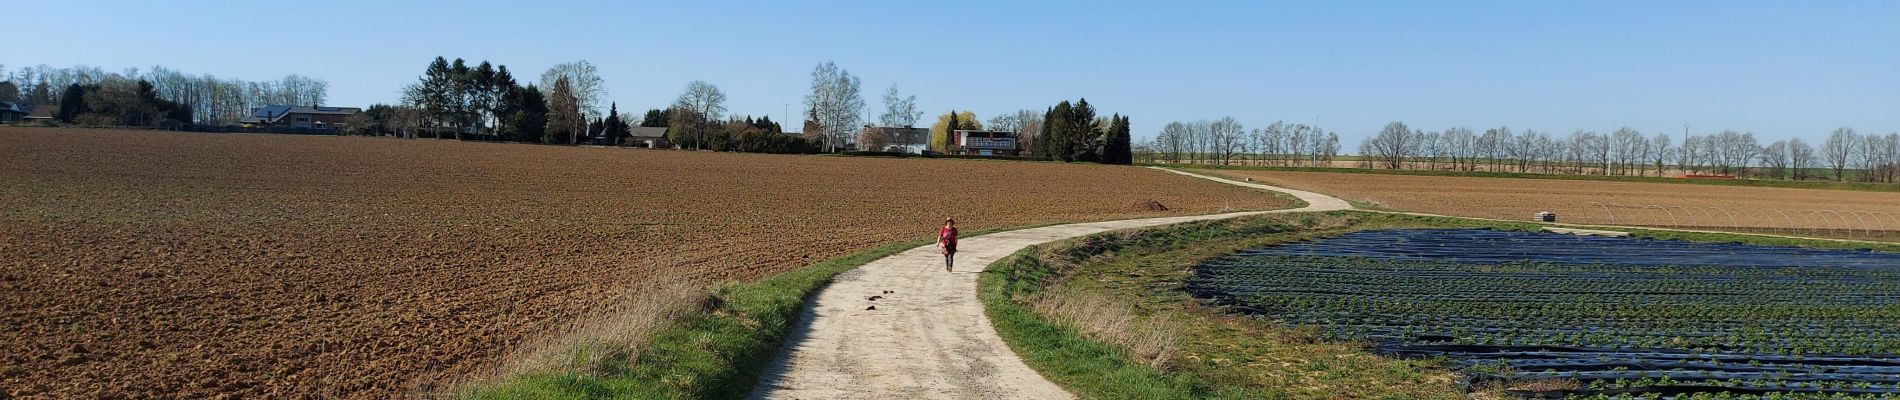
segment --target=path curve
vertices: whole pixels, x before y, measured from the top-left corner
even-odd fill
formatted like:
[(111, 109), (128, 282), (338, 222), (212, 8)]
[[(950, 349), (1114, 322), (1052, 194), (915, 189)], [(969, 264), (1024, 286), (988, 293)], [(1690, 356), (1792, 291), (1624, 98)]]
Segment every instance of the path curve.
[(1316, 193), (1224, 179), (1161, 168), (1153, 168), (1177, 174), (1292, 195), (1307, 205), (1294, 209), (1080, 223), (1002, 232), (961, 239), (956, 273), (945, 273), (934, 245), (912, 248), (841, 274), (807, 303), (796, 326), (755, 387), (752, 399), (990, 399), (1013, 398), (1053, 399), (1074, 397), (1023, 363), (997, 335), (976, 295), (976, 280), (987, 265), (1031, 245), (1115, 230), (1273, 213), (1346, 210), (1353, 207), (1341, 199)]

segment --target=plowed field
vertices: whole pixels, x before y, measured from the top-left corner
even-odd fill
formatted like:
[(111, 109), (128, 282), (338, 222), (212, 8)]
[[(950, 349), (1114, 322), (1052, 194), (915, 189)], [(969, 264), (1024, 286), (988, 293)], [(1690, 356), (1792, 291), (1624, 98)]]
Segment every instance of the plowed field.
[(1312, 191), (1395, 210), (1472, 217), (1527, 220), (1537, 211), (1558, 212), (1561, 222), (1678, 227), (1883, 240), (1900, 240), (1900, 195), (1884, 192), (1653, 183), (1501, 178), (1385, 175), (1360, 173), (1326, 173), (1249, 170), (1218, 170), (1218, 174), (1256, 179), (1271, 184)]
[(886, 243), (930, 236), (945, 216), (956, 216), (964, 229), (1285, 207), (1289, 202), (1262, 193), (1142, 168), (1044, 163), (756, 155), (387, 139), (0, 127), (0, 305), (0, 395), (72, 398), (342, 397), (383, 398), (415, 395), (430, 384), (492, 368), (516, 347), (567, 324), (639, 298), (654, 282), (682, 279), (699, 284), (755, 278)]

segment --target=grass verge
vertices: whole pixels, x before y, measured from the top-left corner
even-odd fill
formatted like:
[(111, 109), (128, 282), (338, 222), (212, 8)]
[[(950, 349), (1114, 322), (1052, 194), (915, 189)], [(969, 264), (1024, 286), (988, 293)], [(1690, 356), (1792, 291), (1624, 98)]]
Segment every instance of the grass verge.
[(1823, 181), (1808, 180), (1802, 181), (1763, 179), (1688, 179), (1661, 177), (1585, 175), (1501, 172), (1471, 171), (1413, 170), (1313, 167), (1251, 166), (1192, 164), (1142, 164), (1162, 167), (1187, 169), (1238, 170), (1254, 170), (1300, 172), (1319, 172), (1427, 176), (1539, 179), (1653, 183), (1756, 187), (1767, 187), (1882, 192), (1900, 192), (1900, 184), (1859, 182)]
[[(1454, 399), (1491, 397), (1510, 386), (1460, 387), (1461, 378), (1430, 360), (1391, 359), (1368, 353), (1362, 343), (1321, 341), (1317, 331), (1229, 313), (1193, 298), (1182, 287), (1193, 266), (1207, 259), (1245, 249), (1369, 229), (1402, 228), (1481, 228), (1535, 231), (1544, 225), (1346, 211), (1273, 215), (1180, 224), (1143, 230), (1111, 232), (1029, 248), (1001, 261), (979, 280), (979, 296), (998, 333), (1028, 365), (1082, 398), (1127, 399), (1246, 398), (1307, 399), (1358, 398), (1395, 399)], [(1634, 236), (1655, 239), (1900, 251), (1900, 246), (1868, 246), (1820, 240), (1783, 239), (1753, 236), (1636, 230)], [(1529, 385), (1547, 385), (1553, 382), (1522, 382)]]

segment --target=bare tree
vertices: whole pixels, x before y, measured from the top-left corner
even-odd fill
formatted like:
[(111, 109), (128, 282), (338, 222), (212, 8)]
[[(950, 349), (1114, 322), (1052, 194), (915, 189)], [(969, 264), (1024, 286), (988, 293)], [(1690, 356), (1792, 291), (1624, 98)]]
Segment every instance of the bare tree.
[(915, 95), (905, 97), (901, 96), (897, 86), (893, 84), (887, 90), (883, 98), (887, 110), (880, 117), (880, 124), (886, 126), (893, 126), (912, 127), (925, 114), (917, 107), (917, 99)]
[(1784, 179), (1786, 175), (1790, 155), (1787, 141), (1783, 140), (1774, 142), (1766, 146), (1762, 147), (1758, 154), (1760, 164), (1770, 176), (1776, 179)]
[(1803, 180), (1807, 178), (1807, 170), (1813, 167), (1815, 152), (1812, 147), (1799, 138), (1789, 140), (1788, 145), (1789, 165), (1793, 171), (1792, 175), (1794, 180)]
[(815, 119), (826, 133), (824, 146), (827, 151), (834, 151), (842, 146), (848, 139), (849, 133), (856, 132), (865, 104), (859, 93), (859, 79), (839, 67), (835, 63), (829, 61), (816, 65), (812, 72), (811, 93), (807, 95), (805, 102), (814, 112)]
[(1417, 146), (1415, 142), (1415, 135), (1403, 122), (1394, 121), (1387, 124), (1378, 135), (1365, 142), (1361, 152), (1368, 157), (1375, 157), (1388, 169), (1402, 169), (1407, 158)]
[(1641, 133), (1630, 127), (1620, 127), (1612, 132), (1609, 136), (1610, 159), (1607, 167), (1608, 175), (1628, 175), (1632, 166), (1638, 164), (1643, 157), (1642, 153), (1647, 141)]
[(1214, 157), (1214, 161), (1222, 165), (1228, 164), (1239, 150), (1243, 144), (1245, 132), (1243, 125), (1230, 115), (1210, 124), (1208, 131), (1211, 141), (1212, 148), (1210, 153)]
[(1496, 172), (1500, 170), (1506, 150), (1506, 143), (1511, 139), (1511, 130), (1507, 127), (1500, 127), (1495, 129), (1490, 129), (1480, 136), (1478, 145), (1479, 155), (1487, 160), (1491, 166), (1490, 171)]
[(540, 77), (540, 86), (546, 88), (551, 88), (559, 78), (567, 78), (572, 89), (572, 94), (577, 100), (583, 121), (588, 116), (598, 116), (603, 115), (600, 104), (607, 95), (607, 91), (604, 85), (604, 80), (599, 76), (597, 68), (586, 60), (581, 60), (573, 62), (561, 63), (548, 69)]
[(1270, 160), (1275, 164), (1279, 164), (1285, 161), (1284, 155), (1287, 150), (1284, 144), (1284, 138), (1286, 135), (1286, 124), (1280, 121), (1276, 121), (1261, 131), (1260, 139), (1263, 158)]
[(1663, 176), (1665, 172), (1667, 160), (1670, 159), (1671, 139), (1668, 134), (1658, 134), (1650, 140), (1651, 153), (1649, 153), (1656, 175), (1659, 177)]
[(701, 118), (695, 118), (696, 126), (691, 127), (696, 135), (695, 148), (703, 150), (707, 141), (706, 135), (711, 130), (706, 124), (711, 121), (716, 121), (721, 118), (726, 110), (725, 104), (726, 96), (718, 87), (702, 80), (695, 80), (687, 85), (675, 102), (675, 107), (690, 111)]
[(1163, 153), (1171, 163), (1181, 163), (1184, 154), (1189, 148), (1188, 142), (1189, 128), (1187, 124), (1176, 121), (1166, 125), (1157, 136), (1155, 140), (1157, 150)]
[(1884, 136), (1875, 134), (1868, 134), (1861, 139), (1861, 148), (1856, 158), (1861, 174), (1861, 181), (1877, 182), (1891, 182), (1895, 180), (1896, 169), (1900, 167), (1900, 150), (1900, 134), (1892, 134)]
[(1467, 127), (1455, 127), (1447, 129), (1442, 136), (1448, 147), (1447, 152), (1451, 159), (1454, 170), (1470, 171), (1475, 169), (1476, 143), (1476, 137), (1471, 129)]
[(1855, 153), (1859, 151), (1861, 143), (1859, 136), (1853, 129), (1846, 127), (1840, 127), (1833, 131), (1823, 144), (1821, 150), (1821, 157), (1833, 171), (1837, 181), (1844, 181), (1844, 173)]
[[(1037, 139), (1040, 134), (1044, 113), (1034, 110), (1023, 109), (1012, 113), (1005, 113), (992, 118), (985, 125), (986, 129), (997, 131), (1015, 132), (1023, 154), (1040, 154), (1040, 143)], [(1158, 151), (1153, 147), (1150, 151)]]

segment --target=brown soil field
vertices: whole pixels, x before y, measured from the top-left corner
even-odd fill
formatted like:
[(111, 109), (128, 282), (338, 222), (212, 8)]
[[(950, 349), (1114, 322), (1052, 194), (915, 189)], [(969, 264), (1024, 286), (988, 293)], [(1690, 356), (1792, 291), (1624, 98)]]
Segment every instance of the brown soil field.
[(1220, 170), (1219, 174), (1321, 193), (1392, 210), (1484, 218), (1527, 220), (1538, 211), (1557, 212), (1560, 222), (1677, 227), (1801, 235), (1891, 240), (1900, 229), (1900, 195), (1878, 192), (1651, 183), (1505, 178), (1414, 176), (1373, 174), (1268, 171), (1256, 170)]
[(896, 241), (931, 237), (944, 216), (955, 216), (967, 232), (987, 228), (1286, 207), (1289, 199), (1139, 167), (961, 160), (762, 155), (370, 138), (39, 128), (0, 128), (0, 305), (0, 397), (112, 398), (403, 397), (439, 390), (433, 385), (497, 369), (516, 349), (579, 322), (618, 310), (668, 282), (704, 285), (759, 277)]

